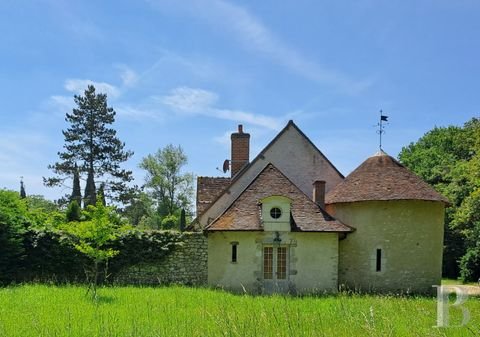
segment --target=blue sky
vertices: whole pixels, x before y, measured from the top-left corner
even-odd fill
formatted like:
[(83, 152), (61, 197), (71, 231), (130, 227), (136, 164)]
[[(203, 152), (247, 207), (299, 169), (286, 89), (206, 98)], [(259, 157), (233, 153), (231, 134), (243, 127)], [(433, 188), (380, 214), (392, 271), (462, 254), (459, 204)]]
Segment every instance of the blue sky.
[(116, 128), (120, 137), (135, 154), (125, 166), (133, 170), (138, 185), (143, 183), (144, 174), (137, 166), (142, 157), (170, 143), (182, 145), (189, 158), (187, 170), (199, 175), (223, 175), (216, 170), (229, 155), (229, 135), (240, 122), (251, 135), (252, 159), (291, 118), (345, 176), (378, 148), (378, 137), (375, 130), (380, 108), (391, 118), (384, 137), (384, 149), (395, 157), (402, 147), (417, 139), (435, 126), (460, 125), (480, 113), (480, 2), (474, 0), (356, 1), (308, 1), (156, 0), (118, 1), (2, 0), (0, 4), (0, 100), (0, 187), (19, 190), (19, 177), (23, 175), (28, 194), (42, 194), (54, 200), (67, 191), (48, 189), (42, 185), (42, 176), (50, 176), (47, 165), (55, 162), (63, 144), (64, 115), (73, 107), (73, 95), (82, 92), (89, 82), (108, 94), (109, 103), (117, 112)]

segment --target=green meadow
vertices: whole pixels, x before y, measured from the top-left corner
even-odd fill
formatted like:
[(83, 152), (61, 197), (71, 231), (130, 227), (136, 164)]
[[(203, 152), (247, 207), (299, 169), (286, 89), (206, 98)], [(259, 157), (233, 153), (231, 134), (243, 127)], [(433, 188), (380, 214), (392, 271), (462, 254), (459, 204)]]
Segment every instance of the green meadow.
[[(301, 297), (236, 295), (219, 290), (179, 287), (109, 287), (99, 289), (99, 299), (95, 301), (86, 295), (86, 288), (81, 286), (65, 286), (25, 285), (0, 289), (0, 336), (10, 337), (69, 336), (136, 336), (295, 336), (476, 336), (480, 335), (480, 299), (471, 297), (463, 306), (471, 313), (471, 321), (465, 327), (434, 328), (436, 321), (436, 302), (434, 298), (345, 294)], [(460, 310), (452, 308), (450, 312), (450, 324), (460, 324), (462, 315)]]

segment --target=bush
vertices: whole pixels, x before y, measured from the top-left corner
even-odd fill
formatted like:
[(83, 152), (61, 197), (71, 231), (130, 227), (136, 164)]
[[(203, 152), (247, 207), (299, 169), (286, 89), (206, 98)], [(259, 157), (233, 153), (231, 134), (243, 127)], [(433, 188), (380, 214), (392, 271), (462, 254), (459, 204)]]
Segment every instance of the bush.
[(463, 282), (471, 282), (479, 280), (480, 276), (480, 247), (476, 247), (473, 249), (468, 250), (466, 254), (461, 258), (460, 263), (460, 272), (461, 278)]
[(67, 222), (80, 221), (81, 219), (81, 208), (77, 201), (75, 200), (74, 200), (70, 202), (68, 206), (65, 214)]
[(63, 283), (72, 282), (83, 282), (86, 280), (83, 266), (89, 261), (71, 246), (67, 237), (61, 231), (46, 229), (29, 229), (24, 236), (24, 242), (25, 258), (23, 262), (23, 266), (19, 281), (33, 281)]
[(179, 218), (175, 215), (168, 215), (163, 218), (161, 223), (162, 227), (162, 229), (168, 230), (169, 229), (179, 228)]
[(31, 223), (24, 200), (20, 199), (19, 193), (5, 190), (0, 190), (0, 283), (7, 283), (15, 279), (19, 271), (20, 263), (23, 259), (25, 253), (23, 245), (23, 235), (28, 227)]

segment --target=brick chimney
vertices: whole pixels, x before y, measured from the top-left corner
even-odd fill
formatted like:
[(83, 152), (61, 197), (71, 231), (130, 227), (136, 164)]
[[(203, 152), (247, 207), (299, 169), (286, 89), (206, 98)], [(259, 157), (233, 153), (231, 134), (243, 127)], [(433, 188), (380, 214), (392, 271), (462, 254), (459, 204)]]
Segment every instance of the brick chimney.
[(318, 181), (318, 180), (313, 183), (313, 201), (323, 209), (325, 208), (325, 186), (326, 182), (324, 181)]
[(231, 134), (231, 177), (234, 177), (245, 165), (249, 163), (249, 148), (250, 134), (243, 132), (243, 126), (238, 124), (238, 132)]

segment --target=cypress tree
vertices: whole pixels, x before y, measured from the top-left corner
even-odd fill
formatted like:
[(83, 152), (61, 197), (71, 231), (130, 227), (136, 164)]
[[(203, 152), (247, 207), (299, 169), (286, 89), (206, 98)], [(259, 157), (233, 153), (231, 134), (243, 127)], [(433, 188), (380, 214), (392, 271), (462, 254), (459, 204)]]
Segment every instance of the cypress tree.
[(185, 210), (186, 209), (182, 208), (180, 218), (180, 231), (184, 231), (186, 227), (186, 215)]
[(56, 176), (44, 179), (45, 186), (61, 186), (66, 179), (71, 178), (75, 171), (75, 164), (78, 164), (79, 175), (87, 175), (87, 182), (84, 197), (88, 204), (95, 204), (95, 179), (106, 176), (109, 183), (107, 187), (113, 199), (123, 202), (128, 198), (130, 189), (126, 184), (133, 179), (131, 171), (121, 169), (120, 165), (133, 155), (133, 152), (124, 149), (125, 144), (119, 140), (116, 134), (116, 130), (110, 127), (114, 122), (116, 113), (113, 108), (107, 106), (107, 94), (96, 93), (94, 85), (89, 85), (83, 95), (75, 95), (74, 100), (77, 106), (71, 113), (67, 113), (65, 119), (69, 126), (63, 133), (65, 142), (63, 152), (58, 152), (59, 161), (48, 166)]
[(82, 197), (81, 192), (80, 181), (80, 177), (77, 165), (75, 164), (73, 179), (73, 185), (72, 194), (70, 200), (71, 201), (76, 201), (78, 206), (80, 206)]
[(105, 193), (105, 183), (102, 182), (100, 185), (98, 192), (98, 195), (101, 199), (103, 206), (106, 206)]
[(25, 187), (22, 179), (20, 182), (20, 198), (24, 199), (26, 198), (26, 194)]
[(96, 204), (96, 188), (93, 173), (89, 172), (88, 173), (84, 195), (84, 207), (85, 209), (89, 205), (95, 206)]

